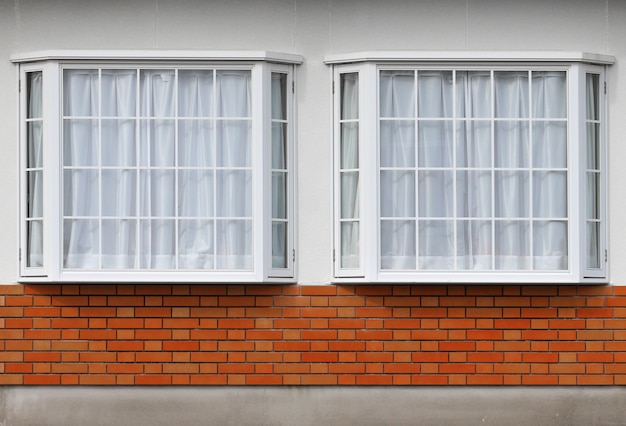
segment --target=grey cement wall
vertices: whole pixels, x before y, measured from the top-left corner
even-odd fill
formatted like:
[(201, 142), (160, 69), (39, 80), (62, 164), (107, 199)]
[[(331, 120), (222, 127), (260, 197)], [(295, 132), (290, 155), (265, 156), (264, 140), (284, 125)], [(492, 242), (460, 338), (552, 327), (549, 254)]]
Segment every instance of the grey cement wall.
[(124, 425), (149, 426), (168, 425), (465, 425), (586, 425), (626, 425), (626, 387), (157, 387), (24, 387), (0, 387), (0, 426), (45, 425), (69, 426), (74, 425)]

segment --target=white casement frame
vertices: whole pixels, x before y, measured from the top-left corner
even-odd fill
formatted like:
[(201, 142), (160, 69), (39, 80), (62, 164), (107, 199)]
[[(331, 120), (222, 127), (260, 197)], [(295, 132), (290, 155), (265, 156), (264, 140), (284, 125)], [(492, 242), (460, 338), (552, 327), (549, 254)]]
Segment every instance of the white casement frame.
[[(20, 174), (19, 272), (21, 282), (160, 282), (179, 283), (262, 282), (295, 283), (295, 235), (296, 231), (295, 192), (295, 87), (295, 66), (303, 62), (299, 55), (261, 51), (145, 51), (111, 50), (107, 51), (48, 51), (12, 55), (10, 60), (18, 65), (20, 112), (19, 130), (20, 144), (19, 156)], [(253, 266), (251, 270), (88, 270), (64, 269), (62, 265), (63, 242), (61, 217), (63, 205), (62, 184), (62, 69), (67, 68), (102, 68), (107, 67), (138, 68), (251, 69), (252, 103), (252, 175)], [(36, 268), (26, 266), (26, 144), (26, 92), (24, 88), (26, 73), (41, 71), (43, 80), (43, 201), (44, 234), (43, 238), (44, 266)], [(272, 232), (271, 225), (271, 73), (281, 73), (287, 76), (287, 116), (288, 128), (287, 143), (288, 259), (286, 268), (272, 268), (271, 257)]]
[[(608, 250), (607, 147), (606, 90), (600, 103), (600, 159), (601, 175), (600, 194), (601, 246), (604, 250), (600, 269), (590, 269), (586, 267), (587, 236), (585, 218), (586, 193), (585, 188), (586, 147), (585, 142), (585, 75), (589, 72), (600, 75), (600, 88), (606, 88), (606, 68), (616, 60), (611, 56), (577, 52), (468, 52), (386, 51), (382, 52), (359, 52), (326, 56), (325, 63), (331, 66), (334, 90), (333, 99), (333, 165), (334, 234), (333, 239), (334, 281), (338, 283), (366, 283), (375, 282), (408, 283), (602, 283), (608, 282)], [(378, 208), (380, 193), (378, 178), (379, 162), (378, 73), (381, 69), (492, 70), (558, 70), (567, 72), (568, 98), (567, 130), (568, 138), (567, 166), (568, 222), (568, 269), (561, 271), (472, 271), (468, 270), (446, 271), (393, 271), (380, 269), (380, 224)], [(361, 229), (359, 250), (361, 254), (359, 269), (341, 269), (340, 264), (341, 249), (339, 228), (340, 220), (339, 146), (340, 76), (344, 73), (359, 73), (359, 144)], [(362, 189), (367, 187), (369, 196)]]

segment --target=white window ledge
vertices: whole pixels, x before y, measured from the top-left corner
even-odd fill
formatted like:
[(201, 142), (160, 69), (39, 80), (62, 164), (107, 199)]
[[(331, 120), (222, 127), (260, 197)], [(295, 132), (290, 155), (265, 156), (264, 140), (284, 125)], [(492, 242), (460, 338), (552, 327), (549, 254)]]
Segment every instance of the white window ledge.
[(170, 60), (183, 61), (218, 61), (222, 60), (233, 61), (261, 61), (285, 64), (299, 64), (303, 63), (303, 57), (295, 54), (256, 50), (47, 50), (10, 55), (10, 61), (16, 63), (22, 63), (52, 60), (90, 60), (107, 61), (111, 60), (120, 61), (135, 61), (142, 60), (157, 61), (161, 60), (166, 61)]
[(614, 56), (609, 55), (581, 52), (555, 51), (444, 51), (369, 51), (333, 54), (324, 57), (324, 63), (329, 64), (337, 64), (363, 62), (403, 62), (408, 61), (431, 62), (480, 62), (487, 61), (502, 62), (539, 62), (543, 63), (556, 62), (576, 62), (607, 65), (614, 64), (616, 60)]

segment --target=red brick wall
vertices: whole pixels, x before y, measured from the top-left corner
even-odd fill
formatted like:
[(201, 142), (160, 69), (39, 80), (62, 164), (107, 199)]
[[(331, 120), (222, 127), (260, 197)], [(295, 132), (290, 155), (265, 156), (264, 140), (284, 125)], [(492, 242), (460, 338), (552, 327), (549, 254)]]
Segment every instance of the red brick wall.
[(0, 285), (0, 384), (167, 384), (360, 385), (373, 384), (500, 385), (622, 385), (626, 384), (626, 287), (556, 286), (353, 286), (75, 285)]

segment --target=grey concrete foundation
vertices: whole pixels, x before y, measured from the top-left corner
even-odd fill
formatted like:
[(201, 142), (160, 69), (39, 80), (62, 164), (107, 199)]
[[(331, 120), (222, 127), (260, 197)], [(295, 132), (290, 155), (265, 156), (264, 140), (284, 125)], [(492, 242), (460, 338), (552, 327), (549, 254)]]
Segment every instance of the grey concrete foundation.
[(626, 425), (626, 388), (618, 387), (85, 387), (7, 386), (0, 388), (0, 426), (45, 425), (128, 425), (145, 426), (168, 425), (453, 425)]

